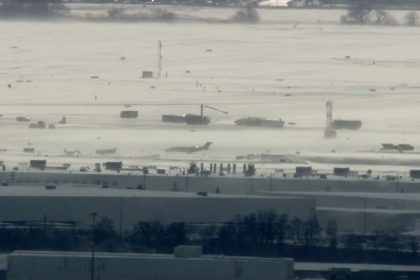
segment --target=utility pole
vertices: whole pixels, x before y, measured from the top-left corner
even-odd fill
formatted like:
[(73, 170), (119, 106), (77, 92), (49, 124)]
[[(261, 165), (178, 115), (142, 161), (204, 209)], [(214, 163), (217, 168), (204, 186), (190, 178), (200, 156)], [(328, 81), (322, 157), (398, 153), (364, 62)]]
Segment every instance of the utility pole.
[(95, 278), (95, 241), (96, 218), (98, 215), (99, 214), (95, 212), (91, 212), (90, 215), (92, 218), (92, 242), (91, 261), (91, 278), (89, 279), (94, 280)]
[(270, 192), (274, 191), (273, 190), (273, 173), (270, 173), (270, 178), (269, 176), (270, 182)]
[(331, 126), (333, 117), (333, 102), (329, 100), (328, 100), (326, 104), (326, 126), (327, 130)]
[(120, 198), (120, 210), (119, 217), (120, 215), (119, 220), (119, 235), (122, 240), (123, 233), (122, 232), (123, 213), (123, 208), (124, 198)]
[(189, 189), (189, 179), (188, 174), (186, 174), (185, 181), (185, 187), (187, 193)]

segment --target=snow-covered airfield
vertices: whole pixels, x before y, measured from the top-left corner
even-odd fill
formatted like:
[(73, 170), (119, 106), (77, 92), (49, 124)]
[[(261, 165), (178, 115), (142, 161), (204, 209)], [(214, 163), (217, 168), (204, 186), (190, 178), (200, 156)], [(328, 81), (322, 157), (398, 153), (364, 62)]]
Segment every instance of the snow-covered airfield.
[[(159, 154), (160, 158), (155, 164), (166, 164), (174, 159), (230, 160), (239, 155), (267, 153), (280, 154), (325, 155), (342, 156), (417, 159), (419, 154), (382, 154), (365, 152), (380, 147), (381, 143), (409, 143), (418, 148), (420, 144), (420, 81), (419, 28), (402, 26), (345, 26), (338, 21), (344, 10), (258, 10), (262, 21), (257, 24), (216, 23), (187, 21), (136, 23), (57, 21), (0, 21), (0, 109), (1, 119), (0, 160), (17, 163), (48, 155), (48, 162), (63, 163), (92, 164), (97, 161), (96, 149), (118, 148), (115, 158), (133, 164), (142, 164), (142, 157)], [(334, 100), (334, 118), (363, 120), (363, 127), (357, 131), (338, 131), (337, 139), (324, 139), (326, 100)], [(161, 122), (161, 114), (199, 113), (199, 104), (206, 104), (228, 112), (228, 116), (205, 108), (205, 114), (213, 120), (209, 126), (191, 126)], [(172, 7), (176, 13), (200, 19), (227, 18), (235, 13), (235, 9), (193, 8)], [(284, 129), (247, 128), (234, 126), (235, 119), (250, 116), (286, 120)], [(53, 129), (28, 129), (28, 123), (15, 122), (16, 116), (28, 116), (34, 121), (43, 120), (48, 124), (57, 122), (66, 115), (68, 123)], [(190, 155), (165, 153), (167, 147), (201, 145), (208, 140), (214, 142), (210, 150)], [(163, 71), (161, 79), (141, 79), (142, 70), (157, 70), (157, 43), (162, 40)], [(139, 111), (139, 119), (122, 119), (118, 116), (126, 104)], [(359, 170), (378, 169), (390, 171), (409, 171), (410, 166), (359, 166)], [(66, 158), (64, 151), (78, 149), (83, 153), (81, 158)], [(24, 153), (23, 148), (28, 146), (36, 148), (35, 154)], [(86, 7), (75, 6), (75, 13), (84, 14)], [(402, 21), (405, 12), (397, 11), (393, 15)], [(87, 7), (98, 12), (98, 6)]]

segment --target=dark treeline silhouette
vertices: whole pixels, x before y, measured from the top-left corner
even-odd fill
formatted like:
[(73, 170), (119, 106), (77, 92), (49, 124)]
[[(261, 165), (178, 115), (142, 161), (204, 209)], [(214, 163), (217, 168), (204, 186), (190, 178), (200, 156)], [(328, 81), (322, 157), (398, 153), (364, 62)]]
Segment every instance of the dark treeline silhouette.
[(5, 17), (49, 17), (58, 15), (66, 10), (64, 4), (63, 0), (4, 0), (0, 2), (0, 16)]
[[(346, 5), (348, 6), (357, 5), (359, 1), (363, 1), (372, 6), (379, 8), (389, 8), (420, 7), (419, 0), (291, 0), (287, 2), (289, 7), (306, 7), (339, 6), (341, 7)], [(100, 4), (113, 3), (147, 4), (165, 4), (170, 5), (174, 4), (191, 5), (214, 6), (243, 6), (245, 2), (237, 0), (215, 0), (211, 1), (205, 0), (133, 0), (129, 1), (101, 0), (83, 0), (82, 3), (96, 3)], [(57, 2), (57, 0), (25, 0), (20, 2)], [(247, 3), (257, 4), (260, 1), (248, 1)], [(7, 1), (11, 2), (15, 0), (3, 0), (2, 3)], [(71, 3), (73, 1), (70, 0), (65, 2)]]
[(166, 9), (158, 8), (158, 7), (148, 10), (142, 12), (132, 13), (127, 13), (125, 8), (121, 6), (122, 7), (112, 7), (108, 9), (106, 18), (97, 18), (101, 20), (108, 19), (106, 20), (123, 21), (173, 21), (177, 19), (177, 13), (173, 12)]
[[(163, 8), (157, 4), (183, 4), (184, 2), (175, 3), (171, 1), (165, 2), (167, 0), (150, 1), (150, 7), (138, 10), (134, 12), (130, 11), (130, 7), (125, 5), (115, 5), (105, 6), (106, 11), (105, 15), (100, 14), (96, 15), (88, 14), (84, 15), (76, 15), (71, 13), (71, 6), (67, 5), (72, 1), (58, 0), (0, 0), (0, 18), (30, 18), (41, 19), (62, 18), (95, 21), (139, 22), (149, 22), (153, 21), (164, 22), (171, 22), (177, 20), (191, 20), (191, 18), (180, 15), (168, 8)], [(225, 19), (209, 18), (202, 18), (204, 19), (195, 18), (194, 21), (201, 21), (209, 23), (256, 23), (260, 20), (259, 15), (253, 4), (244, 5), (241, 1), (237, 3), (238, 10), (231, 16)], [(199, 2), (185, 2), (185, 4), (192, 5), (203, 5), (208, 2)], [(108, 3), (109, 1), (82, 1), (88, 3)], [(221, 1), (219, 6), (230, 5), (230, 2), (225, 2)], [(136, 1), (131, 2), (135, 4), (147, 4), (146, 2)], [(111, 1), (114, 5), (119, 3)]]
[(407, 12), (404, 22), (398, 22), (394, 17), (391, 12), (383, 10), (376, 5), (372, 5), (371, 1), (365, 0), (354, 0), (347, 10), (347, 14), (343, 15), (340, 19), (341, 23), (346, 24), (351, 24), (364, 25), (368, 24), (373, 25), (394, 25), (404, 24), (410, 26), (419, 26), (419, 18), (418, 14), (414, 11)]
[(243, 216), (237, 216), (228, 222), (220, 224), (196, 223), (175, 223), (164, 225), (156, 221), (139, 221), (130, 232), (116, 231), (112, 221), (106, 217), (102, 217), (95, 225), (93, 230), (89, 227), (80, 229), (70, 222), (65, 226), (45, 221), (34, 226), (23, 223), (0, 227), (0, 250), (4, 251), (21, 250), (57, 250), (90, 251), (93, 238), (97, 251), (123, 252), (172, 253), (175, 246), (183, 244), (202, 245), (204, 253), (211, 254), (274, 257), (290, 257), (298, 261), (351, 262), (413, 264), (420, 264), (420, 259), (418, 255), (418, 240), (414, 237), (406, 236), (396, 232), (378, 232), (371, 234), (338, 233), (337, 224), (334, 220), (329, 220), (324, 230), (320, 227), (316, 216), (304, 221), (298, 218), (289, 219), (287, 215), (280, 215), (273, 211), (260, 211)]
[[(372, 5), (370, 5), (368, 1), (362, 0), (356, 0), (352, 6), (348, 8), (347, 14), (341, 17), (340, 21), (345, 24), (359, 24), (363, 25), (365, 24), (388, 25), (397, 25), (399, 24), (395, 18), (388, 12), (381, 9), (374, 9)], [(412, 20), (411, 24), (408, 21), (407, 24), (411, 25), (416, 25), (415, 20)]]
[[(0, 0), (0, 11), (16, 14), (35, 15), (43, 16), (52, 15), (65, 11), (65, 4), (71, 4), (72, 0)], [(215, 0), (211, 1), (205, 0), (136, 0), (126, 1), (104, 0), (85, 0), (80, 2), (84, 3), (103, 4), (128, 4), (151, 5), (155, 6), (162, 5), (180, 5), (203, 6), (232, 7), (245, 8), (249, 6), (256, 6), (256, 2), (246, 2), (238, 0)]]
[[(417, 0), (291, 0), (286, 4), (290, 7), (316, 7), (321, 8), (325, 7), (329, 8), (334, 7), (341, 7), (345, 6), (350, 7), (360, 5), (361, 2), (376, 9), (389, 9), (400, 8), (413, 9), (420, 8), (420, 2)], [(72, 0), (0, 0), (0, 5), (3, 5), (4, 12), (5, 11), (16, 13), (35, 14), (44, 16), (56, 13), (64, 8), (63, 3), (72, 3)], [(110, 4), (134, 4), (167, 5), (183, 5), (206, 6), (231, 7), (243, 7), (245, 2), (249, 5), (257, 6), (259, 1), (250, 1), (246, 2), (238, 0), (215, 0), (211, 1), (205, 0), (136, 0), (126, 1), (104, 0), (85, 0), (81, 3)]]
[[(209, 6), (226, 7), (230, 6), (241, 7), (244, 5), (244, 1), (236, 0), (215, 0), (211, 1), (205, 0), (137, 0), (125, 1), (103, 0), (85, 0), (84, 3), (101, 3), (99, 4), (111, 3), (115, 4), (122, 3), (136, 4), (165, 5), (182, 5), (205, 6)], [(254, 3), (256, 2), (249, 1), (249, 3)]]
[(259, 15), (256, 9), (251, 5), (247, 5), (245, 8), (241, 9), (238, 10), (232, 18), (232, 21), (236, 22), (249, 23), (254, 23), (259, 21), (260, 20)]

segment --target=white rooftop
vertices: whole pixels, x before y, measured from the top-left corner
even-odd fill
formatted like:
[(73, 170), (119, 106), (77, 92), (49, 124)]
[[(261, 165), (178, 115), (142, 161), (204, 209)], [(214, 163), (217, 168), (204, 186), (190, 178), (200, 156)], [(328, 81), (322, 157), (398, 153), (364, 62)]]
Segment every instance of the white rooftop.
[[(35, 196), (44, 197), (60, 197), (64, 196), (75, 197), (160, 197), (183, 198), (199, 198), (204, 199), (227, 198), (238, 198), (247, 199), (254, 198), (275, 199), (279, 199), (279, 198), (261, 195), (227, 194), (203, 193), (200, 195), (195, 192), (186, 192), (172, 191), (174, 192), (130, 189), (118, 189), (95, 187), (77, 187), (69, 185), (57, 185), (55, 189), (48, 189), (44, 186), (12, 186), (0, 187), (0, 197), (5, 196), (10, 196), (31, 197)], [(281, 199), (301, 199), (291, 196), (283, 197)]]
[[(73, 256), (76, 257), (91, 258), (91, 252), (64, 251), (15, 251), (9, 255), (18, 256), (29, 256), (58, 257), (69, 257)], [(170, 259), (175, 258), (173, 254), (158, 254), (136, 253), (116, 253), (100, 252), (96, 252), (95, 255), (98, 258), (117, 258), (136, 259), (134, 258), (143, 259)], [(187, 259), (223, 259), (230, 260), (234, 259), (249, 260), (271, 260), (269, 261), (278, 260), (292, 260), (288, 258), (265, 258), (255, 257), (235, 256), (213, 255), (203, 255), (199, 257), (189, 258)]]
[(420, 193), (412, 193), (390, 192), (326, 192), (312, 191), (302, 192), (296, 191), (298, 192), (286, 191), (275, 191), (271, 192), (257, 192), (254, 194), (265, 195), (283, 195), (290, 196), (290, 195), (297, 196), (302, 196), (300, 195), (309, 196), (337, 197), (360, 198), (367, 198), (374, 199), (372, 198), (389, 199), (414, 200), (420, 200)]

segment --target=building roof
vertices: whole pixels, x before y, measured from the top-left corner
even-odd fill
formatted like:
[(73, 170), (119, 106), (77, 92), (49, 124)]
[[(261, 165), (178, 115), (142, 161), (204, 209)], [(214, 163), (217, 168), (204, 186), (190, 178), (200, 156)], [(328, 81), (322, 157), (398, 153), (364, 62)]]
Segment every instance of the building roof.
[(331, 192), (323, 191), (325, 192), (315, 191), (298, 192), (286, 191), (275, 191), (271, 192), (255, 192), (256, 195), (272, 195), (283, 196), (281, 195), (290, 196), (307, 196), (338, 197), (354, 198), (367, 199), (390, 199), (411, 200), (420, 200), (420, 193), (412, 193), (390, 192), (358, 192), (360, 191), (354, 192)]
[[(35, 256), (50, 257), (74, 257), (91, 258), (91, 252), (62, 251), (15, 251), (9, 255), (14, 256), (30, 256), (37, 257)], [(100, 252), (96, 252), (94, 257), (101, 258), (114, 258), (137, 259), (178, 259), (172, 254), (159, 254), (137, 253), (118, 253)], [(289, 258), (265, 258), (259, 257), (237, 256), (211, 255), (202, 255), (201, 257), (197, 257), (189, 258), (187, 259), (196, 259), (219, 260), (223, 259), (228, 260), (247, 260), (262, 261), (266, 260), (273, 261), (294, 261)]]
[(97, 187), (78, 187), (70, 185), (59, 185), (54, 189), (48, 189), (44, 186), (13, 186), (0, 187), (0, 197), (11, 197), (15, 196), (22, 197), (64, 197), (62, 196), (71, 197), (145, 197), (149, 198), (156, 197), (162, 198), (166, 197), (171, 198), (187, 198), (218, 199), (222, 198), (227, 199), (239, 199), (237, 198), (246, 199), (289, 199), (293, 200), (294, 199), (301, 200), (301, 198), (291, 196), (281, 197), (273, 197), (261, 195), (233, 194), (226, 194), (206, 193), (171, 191), (154, 191), (148, 190), (126, 189), (105, 188)]

